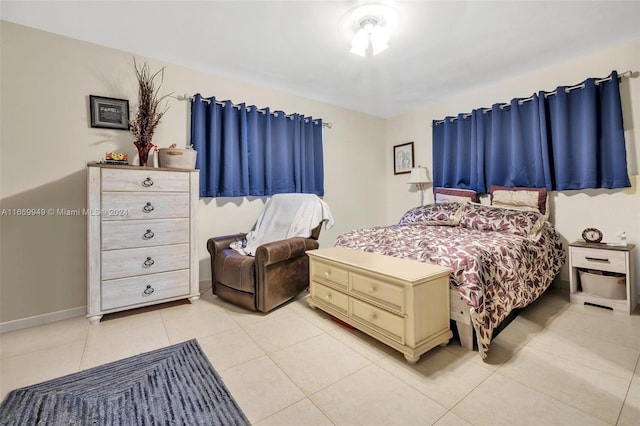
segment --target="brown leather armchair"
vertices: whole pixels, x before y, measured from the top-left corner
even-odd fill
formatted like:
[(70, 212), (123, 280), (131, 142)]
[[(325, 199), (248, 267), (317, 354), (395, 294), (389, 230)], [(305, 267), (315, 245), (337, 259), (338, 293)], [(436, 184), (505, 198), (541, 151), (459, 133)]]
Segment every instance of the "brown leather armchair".
[(266, 243), (258, 247), (254, 257), (244, 255), (230, 248), (231, 242), (244, 240), (246, 233), (210, 238), (206, 244), (211, 257), (212, 285), (213, 293), (219, 297), (237, 305), (255, 311), (268, 312), (293, 298), (309, 286), (309, 275), (307, 250), (317, 249), (319, 245), (317, 240), (323, 223), (321, 222), (312, 232), (309, 238), (297, 237)]

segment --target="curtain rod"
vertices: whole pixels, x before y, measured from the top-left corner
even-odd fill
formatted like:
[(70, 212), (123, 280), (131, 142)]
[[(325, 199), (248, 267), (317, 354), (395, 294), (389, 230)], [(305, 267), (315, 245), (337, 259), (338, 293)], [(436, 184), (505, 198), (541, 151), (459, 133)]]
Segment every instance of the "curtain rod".
[[(565, 93), (568, 93), (574, 90), (585, 88), (585, 83), (577, 85), (568, 87), (565, 88)], [(619, 79), (627, 78), (632, 75), (632, 71), (626, 71), (618, 75)], [(603, 82), (610, 81), (611, 76), (600, 79), (596, 79), (595, 82), (596, 85)], [(533, 96), (531, 97), (518, 100), (518, 104), (521, 105), (529, 101), (533, 100)], [(558, 94), (555, 90), (551, 92), (545, 92), (545, 98)], [(500, 103), (500, 109), (506, 108), (510, 106), (510, 103)], [(491, 107), (482, 109), (483, 114), (492, 111)], [(445, 122), (445, 119), (433, 122), (433, 125), (441, 124)], [(471, 112), (466, 114), (462, 114), (462, 118), (467, 118), (471, 116)], [(452, 117), (449, 121), (453, 121), (457, 120), (457, 117)]]
[[(169, 97), (173, 98), (180, 101), (188, 101), (193, 102), (195, 98), (193, 96), (189, 96), (187, 93), (183, 95), (174, 96), (170, 95)], [(322, 127), (332, 129), (332, 122), (323, 122)], [(226, 102), (222, 101), (215, 100), (216, 104), (224, 106)], [(205, 98), (201, 98), (201, 101), (210, 104), (211, 100)], [(263, 109), (257, 109), (258, 112), (264, 114), (267, 112)], [(239, 109), (241, 105), (233, 104), (232, 103), (232, 107)], [(286, 118), (290, 118), (294, 116), (292, 115), (285, 115)], [(277, 111), (272, 113), (277, 116)], [(316, 120), (311, 120), (314, 121)]]

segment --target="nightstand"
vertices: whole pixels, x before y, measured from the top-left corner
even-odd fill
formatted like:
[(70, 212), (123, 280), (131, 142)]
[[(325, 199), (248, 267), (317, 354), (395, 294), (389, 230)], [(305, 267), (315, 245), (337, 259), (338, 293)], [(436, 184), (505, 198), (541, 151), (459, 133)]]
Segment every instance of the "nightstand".
[[(634, 278), (634, 260), (633, 251), (636, 245), (630, 244), (623, 246), (610, 246), (605, 244), (589, 243), (578, 241), (569, 245), (570, 286), (570, 302), (582, 304), (586, 303), (605, 307), (630, 314), (636, 308), (636, 286)], [(618, 277), (607, 276), (606, 272), (618, 274)]]

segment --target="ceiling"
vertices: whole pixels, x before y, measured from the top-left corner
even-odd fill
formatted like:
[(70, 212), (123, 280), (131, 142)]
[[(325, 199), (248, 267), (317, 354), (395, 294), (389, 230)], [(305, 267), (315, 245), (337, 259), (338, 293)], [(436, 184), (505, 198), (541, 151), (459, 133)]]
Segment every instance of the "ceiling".
[(110, 1), (94, 0), (72, 1), (26, 1), (2, 0), (0, 7), (1, 19), (86, 41), (295, 94), (377, 116), (388, 117), (404, 113), (442, 98), (499, 80), (549, 66), (627, 40), (640, 38), (640, 1), (379, 1), (394, 7), (400, 15), (400, 25), (391, 36), (389, 49), (374, 57), (361, 57), (349, 53), (350, 41), (339, 28), (340, 18), (355, 7), (372, 1), (243, 1)]

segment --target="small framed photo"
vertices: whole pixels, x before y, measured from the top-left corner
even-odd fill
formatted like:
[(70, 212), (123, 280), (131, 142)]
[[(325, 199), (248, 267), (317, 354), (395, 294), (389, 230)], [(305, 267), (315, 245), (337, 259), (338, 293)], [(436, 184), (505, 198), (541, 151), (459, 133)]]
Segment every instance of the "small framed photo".
[(412, 142), (393, 146), (394, 164), (394, 174), (403, 174), (410, 173), (412, 168), (414, 167), (414, 143)]
[(92, 128), (104, 128), (125, 130), (129, 130), (129, 104), (128, 100), (103, 97), (90, 95), (90, 114), (91, 118), (90, 123)]

